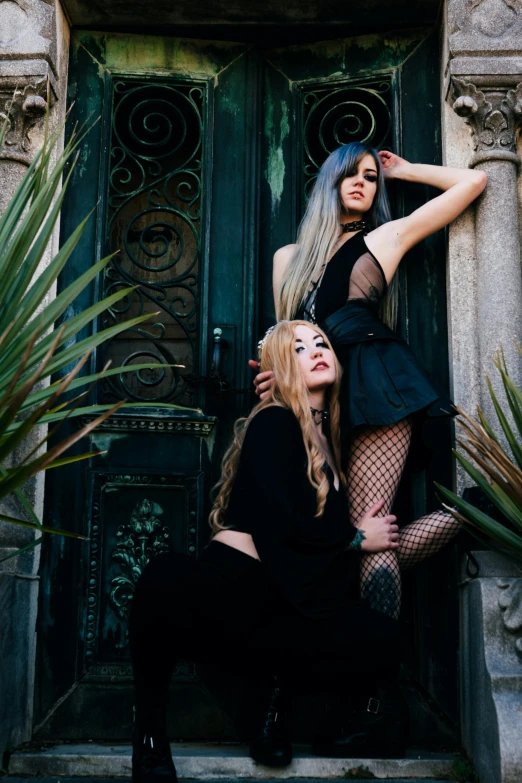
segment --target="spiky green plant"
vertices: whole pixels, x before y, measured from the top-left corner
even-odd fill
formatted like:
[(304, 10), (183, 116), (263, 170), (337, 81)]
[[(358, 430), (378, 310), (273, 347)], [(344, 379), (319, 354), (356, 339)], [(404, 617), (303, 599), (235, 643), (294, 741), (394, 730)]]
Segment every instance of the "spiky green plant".
[[(508, 558), (522, 570), (522, 393), (513, 382), (509, 374), (504, 354), (502, 350), (495, 355), (494, 364), (501, 377), (506, 399), (504, 406), (495, 392), (489, 376), (486, 376), (488, 388), (499, 424), (508, 445), (507, 450), (478, 406), (476, 420), (459, 409), (460, 418), (458, 425), (464, 435), (456, 441), (462, 451), (454, 450), (455, 456), (466, 472), (498, 511), (497, 520), (449, 490), (437, 484), (437, 488), (449, 512), (457, 519), (480, 541)], [(511, 414), (512, 425), (508, 417), (508, 410)], [(522, 350), (517, 346), (519, 352), (522, 357)]]
[[(96, 332), (81, 340), (72, 339), (103, 312), (131, 293), (133, 287), (124, 288), (65, 321), (59, 330), (53, 330), (53, 326), (63, 315), (69, 306), (110, 261), (111, 255), (96, 263), (52, 300), (49, 296), (53, 286), (81, 237), (89, 216), (84, 219), (41, 273), (39, 267), (56, 224), (75, 163), (75, 153), (84, 136), (82, 131), (74, 132), (53, 166), (51, 162), (62, 128), (49, 135), (47, 114), (43, 146), (26, 172), (0, 220), (0, 466), (9, 464), (8, 468), (0, 467), (0, 501), (11, 493), (15, 494), (28, 519), (24, 519), (0, 513), (0, 521), (31, 528), (41, 533), (50, 532), (81, 538), (77, 533), (43, 527), (19, 487), (39, 472), (93, 456), (93, 452), (62, 458), (63, 453), (123, 405), (80, 405), (91, 386), (102, 377), (158, 367), (154, 362), (110, 369), (107, 365), (102, 372), (83, 376), (78, 375), (94, 349), (103, 342), (151, 317), (144, 315)], [(43, 448), (65, 419), (87, 414), (99, 414), (89, 425), (82, 427), (47, 450)], [(34, 429), (45, 424), (54, 426), (22, 460), (12, 465), (15, 452)], [(46, 383), (52, 375), (72, 365), (73, 369), (57, 382)], [(72, 399), (64, 399), (64, 393), (87, 387)], [(0, 131), (0, 150), (3, 144), (7, 127), (7, 120)], [(41, 536), (9, 558), (40, 543)]]

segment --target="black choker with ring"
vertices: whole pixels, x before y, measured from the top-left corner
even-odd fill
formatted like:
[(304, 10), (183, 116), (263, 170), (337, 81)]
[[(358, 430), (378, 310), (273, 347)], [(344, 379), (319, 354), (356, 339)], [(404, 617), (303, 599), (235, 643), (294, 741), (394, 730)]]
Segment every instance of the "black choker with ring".
[(360, 221), (355, 221), (347, 223), (341, 224), (343, 234), (344, 233), (353, 232), (363, 230), (361, 231), (366, 231), (366, 224), (365, 220), (358, 220)]
[(314, 409), (316, 408), (310, 407), (310, 409), (312, 416), (315, 422), (315, 420), (317, 415), (320, 415), (320, 422), (316, 422), (316, 423), (325, 422), (328, 418), (329, 414), (328, 410)]

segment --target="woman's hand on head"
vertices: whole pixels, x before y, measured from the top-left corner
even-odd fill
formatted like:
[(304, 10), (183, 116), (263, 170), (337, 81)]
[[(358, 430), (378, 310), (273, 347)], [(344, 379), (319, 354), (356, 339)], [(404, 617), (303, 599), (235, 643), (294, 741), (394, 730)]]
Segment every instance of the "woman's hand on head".
[(357, 532), (350, 546), (351, 549), (357, 549), (364, 552), (378, 552), (396, 549), (399, 547), (399, 531), (395, 515), (377, 516), (383, 506), (384, 501), (380, 500), (371, 507), (355, 525)]
[[(273, 383), (274, 375), (272, 371), (267, 371), (265, 372), (258, 372), (253, 382), (255, 387), (255, 394), (262, 400), (266, 398)], [(254, 360), (249, 360), (248, 365), (255, 370), (259, 370), (259, 363)]]
[(400, 179), (404, 171), (410, 164), (404, 159), (390, 151), (383, 150), (378, 153), (382, 166), (384, 177), (387, 179), (393, 179), (397, 178)]

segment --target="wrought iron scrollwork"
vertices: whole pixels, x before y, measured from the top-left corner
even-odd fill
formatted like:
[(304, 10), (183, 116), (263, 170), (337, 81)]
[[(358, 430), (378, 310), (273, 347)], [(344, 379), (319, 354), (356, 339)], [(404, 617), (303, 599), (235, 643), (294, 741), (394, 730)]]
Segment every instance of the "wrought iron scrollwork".
[(308, 194), (320, 167), (329, 154), (341, 145), (355, 141), (363, 142), (377, 148), (381, 148), (390, 143), (390, 137), (392, 125), (391, 108), (391, 81), (385, 78), (356, 84), (352, 82), (338, 83), (334, 86), (306, 88), (302, 90), (304, 193)]
[(107, 325), (149, 312), (156, 315), (156, 320), (142, 328), (132, 328), (108, 343), (102, 360), (111, 358), (115, 366), (152, 362), (186, 365), (184, 371), (161, 368), (111, 377), (105, 381), (104, 396), (109, 400), (123, 398), (139, 401), (177, 401), (187, 405), (193, 403), (194, 387), (184, 382), (184, 375), (194, 374), (197, 358), (199, 323), (199, 294), (202, 198), (202, 157), (204, 150), (204, 111), (206, 99), (206, 85), (183, 81), (148, 82), (129, 79), (114, 83), (111, 129), (107, 227), (107, 241), (110, 250), (120, 250), (105, 271), (104, 294), (108, 295), (129, 284), (140, 286), (108, 312)]
[[(111, 556), (112, 560), (119, 563), (122, 573), (114, 577), (111, 582), (110, 603), (117, 614), (123, 620), (127, 621), (132, 597), (138, 580), (151, 558), (169, 551), (170, 532), (168, 527), (162, 525), (158, 517), (163, 514), (163, 508), (157, 503), (144, 499), (136, 505), (128, 524), (118, 526), (116, 535), (119, 540)], [(121, 642), (115, 644), (117, 648), (124, 649), (128, 643), (128, 631), (126, 630)]]

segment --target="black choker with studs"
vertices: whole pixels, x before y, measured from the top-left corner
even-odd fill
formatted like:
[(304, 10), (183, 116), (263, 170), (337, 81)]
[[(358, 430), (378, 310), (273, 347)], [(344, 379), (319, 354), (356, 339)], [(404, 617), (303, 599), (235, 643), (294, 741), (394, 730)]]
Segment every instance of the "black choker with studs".
[(361, 231), (366, 231), (366, 224), (365, 220), (358, 220), (360, 221), (355, 221), (343, 224), (341, 224), (343, 234), (344, 233), (358, 231), (363, 230)]
[(312, 416), (315, 422), (315, 420), (317, 415), (320, 415), (320, 422), (316, 422), (316, 423), (325, 422), (328, 418), (329, 414), (328, 410), (314, 409), (316, 408), (310, 407), (310, 409)]

